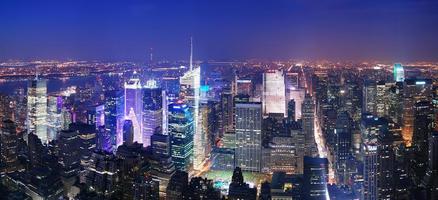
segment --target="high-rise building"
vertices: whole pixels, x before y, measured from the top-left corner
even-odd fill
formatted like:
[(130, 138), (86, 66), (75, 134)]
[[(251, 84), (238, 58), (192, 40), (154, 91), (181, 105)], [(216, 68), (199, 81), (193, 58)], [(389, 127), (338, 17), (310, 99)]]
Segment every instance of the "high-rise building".
[(295, 120), (301, 119), (302, 115), (301, 117), (302, 108), (302, 104), (305, 98), (305, 90), (303, 89), (296, 89), (288, 91), (288, 95), (290, 95), (286, 98), (289, 100), (294, 100), (295, 102)]
[(222, 136), (223, 135), (227, 132), (232, 131), (234, 131), (233, 118), (234, 120), (233, 111), (233, 94), (229, 91), (225, 91), (221, 93), (220, 100), (220, 107), (219, 111), (220, 111), (218, 123), (219, 123), (219, 132)]
[(394, 81), (399, 82), (403, 82), (405, 80), (405, 76), (404, 69), (402, 65), (403, 64), (397, 63), (395, 63), (393, 69)]
[(61, 175), (61, 179), (64, 185), (65, 190), (70, 193), (71, 188), (76, 181), (78, 175), (80, 170), (81, 164), (81, 148), (80, 150), (81, 141), (78, 135), (78, 132), (71, 130), (61, 130), (59, 137), (59, 145), (58, 143), (59, 151), (59, 162), (62, 168)]
[(82, 167), (81, 166), (80, 178), (80, 182), (85, 182), (86, 170), (89, 166), (91, 162), (91, 157), (92, 153), (96, 148), (96, 129), (94, 124), (92, 125), (87, 124), (83, 123), (71, 123), (68, 129), (65, 130), (70, 131), (75, 131), (80, 141), (80, 147), (79, 145), (80, 155), (80, 163)]
[(188, 185), (188, 173), (187, 173), (183, 171), (177, 171), (171, 178), (167, 187), (166, 192), (166, 200), (177, 200), (184, 199), (188, 194), (187, 195)]
[(338, 178), (338, 182), (342, 183), (346, 183), (349, 177), (348, 170), (347, 162), (349, 158), (352, 154), (352, 144), (351, 146), (352, 140), (352, 121), (347, 112), (340, 112), (337, 117), (335, 131), (334, 133), (336, 138), (335, 153), (335, 157), (336, 161), (335, 163), (337, 171)]
[(41, 141), (45, 144), (49, 142), (47, 131), (47, 81), (44, 79), (39, 79), (38, 77), (35, 79), (30, 81), (28, 85), (27, 96), (28, 96), (27, 101), (27, 133), (35, 132), (37, 136), (41, 139)]
[(4, 120), (1, 127), (0, 132), (0, 171), (3, 172), (9, 173), (19, 169), (18, 154), (18, 137), (16, 131), (16, 126), (14, 122), (10, 120)]
[(377, 92), (376, 83), (368, 80), (364, 82), (363, 91), (362, 98), (363, 96), (362, 104), (363, 102), (362, 108), (362, 112), (365, 113), (370, 113), (374, 115), (376, 114), (376, 96)]
[(285, 117), (287, 116), (286, 107), (286, 95), (285, 82), (284, 75), (282, 70), (271, 70), (263, 73), (263, 96), (262, 100), (263, 106), (263, 115), (267, 115), (270, 113), (281, 113)]
[(93, 152), (91, 162), (89, 166), (86, 170), (87, 172), (86, 181), (86, 185), (96, 192), (99, 196), (108, 197), (114, 192), (117, 186), (118, 181), (119, 171), (117, 165), (117, 159), (115, 155), (102, 152), (97, 151)]
[(152, 169), (151, 171), (151, 175), (153, 179), (159, 182), (159, 188), (160, 196), (166, 196), (166, 189), (168, 185), (169, 181), (171, 177), (175, 172), (175, 165), (172, 160), (170, 146), (170, 135), (166, 135), (156, 132), (151, 138), (152, 155), (151, 164)]
[(330, 199), (328, 195), (327, 183), (328, 179), (328, 162), (327, 158), (316, 158), (304, 156), (304, 165), (303, 188), (303, 199), (314, 200), (326, 200)]
[(204, 146), (202, 146), (202, 131), (199, 127), (202, 122), (202, 118), (199, 114), (200, 100), (201, 78), (201, 67), (193, 67), (193, 44), (191, 38), (190, 47), (190, 58), (189, 69), (180, 79), (180, 99), (184, 100), (190, 108), (192, 113), (194, 133), (193, 138), (193, 170), (201, 170), (205, 161), (204, 150)]
[(195, 130), (194, 129), (194, 120), (192, 114), (188, 105), (180, 100), (176, 102), (169, 105), (168, 109), (169, 115), (168, 119), (169, 127), (169, 131), (171, 147), (171, 153), (172, 159), (175, 164), (177, 169), (185, 171), (192, 169), (193, 159), (193, 149), (194, 143), (193, 139)]
[(144, 119), (143, 126), (143, 146), (146, 147), (151, 145), (151, 137), (157, 129), (162, 130), (161, 128), (163, 125), (163, 93), (162, 89), (158, 87), (155, 80), (149, 80), (144, 88), (143, 101), (144, 106), (143, 107), (143, 121)]
[(287, 110), (288, 114), (288, 118), (289, 124), (291, 121), (295, 121), (296, 120), (295, 116), (295, 112), (296, 106), (295, 102), (293, 99), (289, 101), (288, 104), (288, 108)]
[(116, 149), (118, 145), (117, 141), (118, 139), (122, 142), (122, 138), (117, 138), (118, 129), (119, 121), (121, 122), (124, 117), (124, 105), (123, 107), (124, 101), (124, 96), (118, 93), (120, 92), (116, 91), (109, 91), (104, 94), (105, 96), (104, 113), (105, 111), (105, 127), (110, 135), (111, 137), (111, 141), (112, 149)]
[(377, 150), (377, 165), (378, 163), (377, 170), (377, 195), (378, 199), (382, 199), (387, 200), (395, 199), (395, 194), (396, 192), (395, 187), (396, 175), (395, 156), (393, 144), (394, 144), (393, 135), (389, 132), (380, 134), (378, 137)]
[(263, 159), (263, 163), (269, 165), (269, 172), (277, 172), (296, 173), (297, 163), (297, 156), (296, 147), (294, 144), (294, 137), (288, 136), (278, 136), (272, 138), (272, 142), (269, 145), (269, 162)]
[(98, 127), (97, 135), (96, 148), (101, 151), (108, 152), (112, 152), (112, 144), (111, 135), (110, 131), (106, 129), (104, 125)]
[(303, 133), (305, 136), (305, 155), (313, 157), (314, 156), (318, 153), (316, 148), (316, 144), (314, 135), (315, 129), (314, 125), (315, 121), (315, 105), (313, 100), (311, 96), (307, 94), (302, 105), (302, 127)]
[(388, 122), (385, 118), (381, 118), (374, 116), (370, 114), (363, 114), (360, 128), (361, 130), (361, 156), (363, 160), (363, 177), (364, 181), (362, 187), (362, 193), (361, 195), (362, 199), (371, 200), (378, 199), (377, 174), (378, 170), (378, 137), (381, 135), (387, 134), (388, 130)]
[(133, 122), (130, 120), (126, 120), (124, 121), (123, 130), (123, 144), (125, 144), (125, 143), (129, 145), (134, 143), (134, 135), (135, 135)]
[(61, 96), (48, 96), (47, 109), (47, 125), (48, 131), (47, 129), (48, 135), (48, 140), (51, 141), (57, 139), (57, 135), (60, 130), (62, 130), (62, 116), (63, 100)]
[(403, 138), (408, 146), (411, 146), (412, 140), (414, 130), (415, 110), (415, 103), (421, 101), (426, 101), (431, 102), (432, 88), (432, 80), (428, 79), (405, 79), (403, 89), (404, 94), (403, 103), (403, 118), (402, 122), (403, 126), (402, 133)]
[(257, 194), (257, 188), (251, 188), (244, 180), (243, 174), (241, 168), (237, 167), (233, 170), (232, 180), (229, 186), (228, 197), (228, 199), (233, 200), (247, 199), (250, 200), (256, 200)]
[(425, 185), (427, 189), (427, 199), (437, 199), (438, 197), (438, 132), (434, 131), (431, 135), (430, 133), (429, 141), (428, 164), (428, 169), (425, 178)]
[(131, 120), (134, 132), (134, 136), (133, 140), (134, 142), (143, 143), (143, 88), (142, 84), (138, 75), (135, 71), (133, 77), (126, 82), (124, 86), (124, 95), (125, 99), (124, 104), (124, 112), (125, 118)]
[(375, 108), (376, 113), (375, 114), (379, 117), (383, 117), (387, 115), (387, 108), (388, 100), (387, 102), (388, 95), (387, 91), (387, 86), (384, 81), (380, 81), (376, 83)]
[(236, 148), (235, 152), (236, 156), (236, 166), (246, 171), (260, 171), (261, 167), (261, 149), (262, 137), (261, 133), (262, 125), (262, 108), (260, 102), (249, 102), (249, 99), (243, 100), (237, 100), (240, 98), (236, 98), (234, 115), (236, 123), (235, 127), (236, 141)]

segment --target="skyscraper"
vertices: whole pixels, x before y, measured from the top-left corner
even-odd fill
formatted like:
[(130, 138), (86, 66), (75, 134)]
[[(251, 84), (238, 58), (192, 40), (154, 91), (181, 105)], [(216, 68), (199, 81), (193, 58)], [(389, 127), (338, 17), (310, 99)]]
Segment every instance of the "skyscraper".
[(249, 102), (248, 99), (241, 101), (235, 101), (235, 117), (236, 125), (235, 129), (236, 139), (236, 148), (235, 152), (236, 166), (246, 171), (253, 171), (258, 172), (261, 168), (261, 148), (262, 138), (261, 134), (262, 124), (262, 108), (260, 102)]
[(404, 72), (404, 68), (403, 67), (400, 63), (395, 63), (393, 69), (394, 81), (399, 82), (403, 82), (405, 78)]
[(387, 115), (387, 107), (388, 103), (387, 98), (388, 98), (387, 87), (384, 81), (380, 81), (376, 83), (375, 106), (375, 114), (379, 117), (383, 117)]
[(62, 126), (62, 114), (63, 100), (61, 96), (49, 96), (47, 100), (48, 100), (47, 105), (47, 114), (48, 112), (47, 118), (48, 138), (49, 142), (50, 141), (57, 139), (57, 135), (60, 130), (61, 130)]
[(0, 132), (0, 172), (4, 172), (8, 173), (13, 171), (18, 170), (18, 139), (16, 131), (16, 126), (14, 122), (10, 120), (4, 120), (1, 127)]
[(112, 144), (110, 131), (105, 128), (105, 126), (99, 126), (98, 128), (97, 135), (96, 139), (97, 137), (96, 145), (98, 150), (110, 153), (111, 151), (112, 153)]
[(438, 197), (438, 132), (434, 131), (434, 132), (430, 134), (429, 140), (428, 165), (428, 169), (425, 178), (425, 182), (424, 180), (427, 190), (427, 198), (430, 199), (437, 199)]
[(288, 104), (288, 110), (287, 108), (288, 113), (288, 117), (289, 123), (296, 120), (295, 116), (295, 112), (296, 106), (295, 102), (293, 99), (289, 101)]
[(123, 130), (123, 143), (129, 144), (128, 145), (133, 143), (134, 141), (134, 129), (133, 122), (130, 120), (126, 120), (124, 121)]
[(27, 133), (34, 132), (41, 140), (44, 144), (49, 142), (47, 131), (47, 81), (44, 79), (39, 79), (37, 76), (35, 79), (30, 81), (28, 85), (27, 96), (28, 96), (27, 101)]
[(193, 139), (194, 137), (194, 144), (193, 155), (194, 153), (193, 162), (193, 166), (195, 170), (200, 170), (205, 162), (205, 157), (203, 153), (204, 152), (202, 144), (202, 129), (198, 128), (201, 123), (203, 119), (199, 115), (200, 97), (201, 75), (201, 67), (198, 66), (196, 67), (193, 66), (193, 45), (191, 37), (190, 46), (190, 58), (189, 69), (180, 79), (180, 99), (184, 100), (190, 108), (191, 112), (192, 112), (194, 132)]
[(162, 110), (163, 102), (162, 89), (158, 88), (157, 84), (155, 80), (149, 80), (145, 86), (143, 90), (144, 90), (143, 97), (143, 105), (144, 103), (143, 110), (143, 146), (146, 147), (151, 145), (151, 137), (157, 129), (162, 130), (161, 128), (163, 125), (163, 108)]
[(287, 116), (286, 107), (286, 97), (285, 82), (284, 75), (282, 70), (269, 70), (263, 74), (263, 96), (262, 100), (263, 106), (263, 115), (267, 115), (270, 113), (281, 113), (285, 117)]
[(314, 124), (315, 122), (315, 105), (311, 96), (307, 94), (302, 105), (302, 127), (303, 133), (305, 136), (305, 155), (308, 156), (313, 156), (318, 153), (317, 152), (314, 134), (315, 130)]
[(362, 199), (369, 200), (374, 200), (378, 199), (377, 175), (378, 169), (378, 137), (381, 135), (387, 134), (388, 128), (388, 123), (386, 119), (377, 117), (370, 114), (363, 114), (360, 128), (361, 130), (361, 154), (363, 161), (364, 166), (363, 169), (363, 175), (364, 181), (362, 191)]
[(431, 102), (432, 88), (432, 80), (428, 79), (406, 79), (404, 83), (403, 90), (404, 94), (403, 103), (403, 119), (402, 123), (403, 125), (402, 134), (403, 138), (408, 146), (412, 145), (411, 144), (414, 130), (415, 110), (415, 103), (421, 101), (426, 101)]
[(194, 143), (193, 138), (195, 130), (194, 129), (194, 120), (192, 114), (189, 109), (189, 105), (188, 107), (182, 100), (176, 102), (169, 105), (169, 118), (168, 116), (169, 124), (169, 131), (171, 147), (171, 153), (172, 159), (177, 169), (185, 171), (192, 169), (193, 159), (193, 147)]
[(303, 189), (303, 199), (310, 200), (326, 200), (330, 199), (328, 196), (327, 182), (328, 178), (327, 173), (328, 175), (328, 162), (327, 158), (316, 158), (304, 156), (304, 175), (303, 180), (304, 178)]
[(377, 88), (376, 87), (376, 83), (372, 81), (366, 80), (364, 83), (363, 89), (363, 93), (362, 98), (363, 96), (362, 104), (363, 102), (362, 108), (362, 112), (365, 113), (370, 113), (375, 115), (376, 113), (376, 97), (377, 91), (376, 93)]
[(335, 154), (337, 174), (339, 178), (338, 179), (340, 183), (346, 183), (348, 178), (347, 169), (347, 161), (352, 151), (352, 147), (351, 143), (352, 139), (352, 129), (351, 125), (352, 121), (347, 112), (342, 112), (337, 115), (335, 133), (336, 142), (335, 149)]
[(138, 74), (134, 71), (133, 77), (126, 82), (124, 86), (125, 90), (125, 94), (124, 95), (125, 99), (124, 108), (124, 112), (125, 118), (131, 120), (133, 126), (134, 132), (134, 142), (143, 143), (143, 133), (142, 135), (143, 129), (143, 95), (142, 90), (143, 90), (141, 82)]

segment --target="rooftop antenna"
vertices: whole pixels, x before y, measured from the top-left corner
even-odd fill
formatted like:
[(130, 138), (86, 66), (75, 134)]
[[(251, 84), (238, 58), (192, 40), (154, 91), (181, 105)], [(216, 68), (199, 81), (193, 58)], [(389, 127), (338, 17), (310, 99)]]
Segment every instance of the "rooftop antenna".
[(193, 37), (190, 37), (190, 64), (189, 62), (190, 67), (190, 71), (194, 70), (193, 69)]
[(151, 64), (153, 61), (153, 48), (150, 48), (150, 60), (149, 60)]

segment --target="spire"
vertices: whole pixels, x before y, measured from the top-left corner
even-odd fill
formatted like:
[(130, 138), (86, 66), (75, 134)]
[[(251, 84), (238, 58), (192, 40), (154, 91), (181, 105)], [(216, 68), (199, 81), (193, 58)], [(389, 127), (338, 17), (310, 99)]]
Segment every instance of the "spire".
[(193, 69), (193, 37), (190, 37), (190, 65), (189, 63), (190, 67), (190, 71), (194, 70)]

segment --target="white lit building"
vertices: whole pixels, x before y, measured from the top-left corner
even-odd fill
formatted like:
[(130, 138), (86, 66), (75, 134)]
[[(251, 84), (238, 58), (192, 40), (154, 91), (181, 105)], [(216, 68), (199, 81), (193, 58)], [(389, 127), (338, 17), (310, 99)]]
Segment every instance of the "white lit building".
[(38, 77), (35, 79), (30, 81), (28, 85), (27, 98), (27, 121), (26, 125), (28, 134), (34, 132), (42, 142), (43, 144), (48, 143), (49, 140), (47, 132), (47, 81), (44, 79), (39, 79)]
[(129, 80), (125, 83), (124, 88), (125, 88), (124, 95), (125, 99), (124, 104), (124, 115), (125, 119), (128, 119), (132, 121), (134, 129), (134, 142), (143, 143), (142, 131), (143, 129), (143, 95), (141, 82), (135, 71), (134, 71), (134, 76)]
[(280, 113), (287, 117), (286, 106), (286, 97), (285, 82), (284, 75), (282, 70), (269, 70), (263, 74), (263, 93), (262, 97), (263, 109), (263, 113), (265, 116), (271, 113)]

